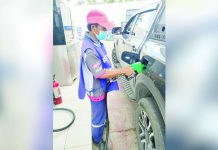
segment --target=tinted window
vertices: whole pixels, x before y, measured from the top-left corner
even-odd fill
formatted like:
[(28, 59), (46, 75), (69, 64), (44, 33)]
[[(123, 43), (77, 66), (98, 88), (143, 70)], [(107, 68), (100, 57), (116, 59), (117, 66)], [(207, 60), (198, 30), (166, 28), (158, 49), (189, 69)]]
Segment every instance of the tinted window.
[(156, 14), (157, 10), (156, 9), (154, 10), (147, 11), (145, 12), (140, 14), (138, 18), (137, 19), (132, 32), (133, 34), (131, 41), (133, 42), (136, 47), (139, 46), (139, 45), (142, 41), (149, 31), (150, 27), (153, 22), (153, 20)]
[(131, 18), (131, 19), (127, 24), (125, 28), (123, 33), (125, 34), (129, 34), (132, 30), (134, 23), (137, 17), (136, 15), (135, 17)]

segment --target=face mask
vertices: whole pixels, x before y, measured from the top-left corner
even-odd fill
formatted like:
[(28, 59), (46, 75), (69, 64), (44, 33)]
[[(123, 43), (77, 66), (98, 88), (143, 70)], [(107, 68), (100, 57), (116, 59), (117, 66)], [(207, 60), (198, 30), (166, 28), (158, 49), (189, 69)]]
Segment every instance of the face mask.
[(96, 35), (96, 38), (99, 40), (105, 40), (107, 37), (107, 32), (105, 31), (100, 31), (99, 34)]

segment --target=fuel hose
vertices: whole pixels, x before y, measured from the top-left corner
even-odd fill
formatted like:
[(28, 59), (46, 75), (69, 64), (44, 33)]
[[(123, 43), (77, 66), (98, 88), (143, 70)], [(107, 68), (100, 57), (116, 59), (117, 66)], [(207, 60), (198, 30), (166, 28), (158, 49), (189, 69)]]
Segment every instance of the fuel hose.
[(69, 123), (65, 126), (60, 128), (54, 129), (53, 128), (53, 132), (59, 132), (64, 130), (68, 128), (72, 125), (75, 120), (75, 114), (71, 109), (63, 108), (54, 108), (53, 111), (62, 111), (70, 113), (72, 115), (72, 119), (71, 119), (70, 123)]

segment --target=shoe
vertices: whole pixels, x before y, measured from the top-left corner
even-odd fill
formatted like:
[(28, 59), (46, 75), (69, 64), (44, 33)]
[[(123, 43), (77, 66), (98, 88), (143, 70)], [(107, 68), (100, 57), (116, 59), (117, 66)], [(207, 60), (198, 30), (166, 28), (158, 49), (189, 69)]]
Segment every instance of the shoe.
[(94, 143), (92, 145), (92, 150), (98, 150), (98, 145)]
[[(100, 150), (107, 150), (107, 146), (104, 145), (106, 144), (105, 141), (102, 140), (98, 145), (98, 149)], [(106, 149), (105, 148), (106, 146)]]

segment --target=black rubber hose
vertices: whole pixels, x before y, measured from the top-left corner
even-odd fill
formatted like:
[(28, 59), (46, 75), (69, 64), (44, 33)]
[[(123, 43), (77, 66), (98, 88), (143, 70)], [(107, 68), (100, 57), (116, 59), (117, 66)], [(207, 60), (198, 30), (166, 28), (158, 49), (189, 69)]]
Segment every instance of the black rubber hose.
[(71, 113), (73, 117), (70, 123), (65, 126), (61, 128), (55, 129), (53, 129), (53, 132), (58, 132), (64, 130), (68, 128), (72, 125), (75, 120), (75, 115), (73, 111), (69, 109), (65, 108), (54, 108), (53, 111), (61, 110), (66, 111)]

